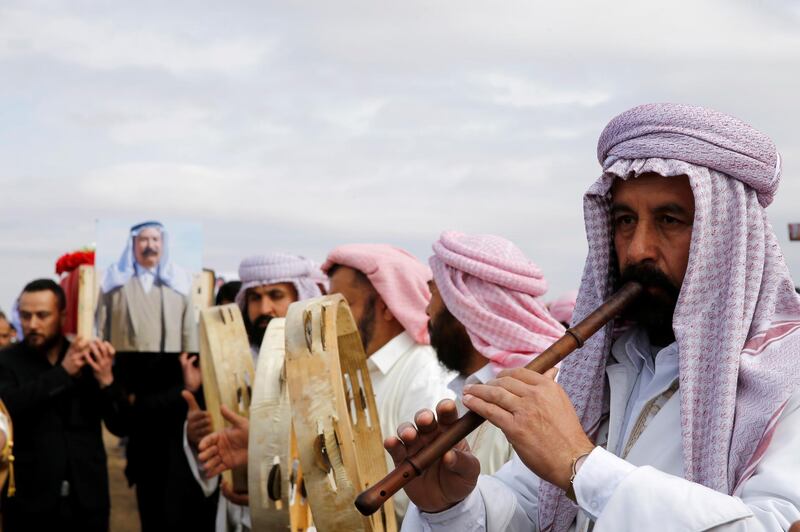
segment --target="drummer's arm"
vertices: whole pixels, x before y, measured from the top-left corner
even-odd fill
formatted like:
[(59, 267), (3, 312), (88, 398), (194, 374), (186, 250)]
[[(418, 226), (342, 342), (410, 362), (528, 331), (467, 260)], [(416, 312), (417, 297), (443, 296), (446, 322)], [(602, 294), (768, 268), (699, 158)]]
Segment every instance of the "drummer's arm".
[(109, 431), (113, 434), (120, 437), (127, 435), (127, 413), (126, 409), (129, 408), (122, 386), (114, 380), (111, 385), (98, 389), (98, 394), (100, 395), (101, 413), (104, 422)]
[(73, 380), (60, 364), (56, 365), (33, 378), (22, 382), (17, 377), (16, 372), (5, 364), (0, 363), (0, 396), (9, 411), (16, 417), (27, 413), (42, 404), (49, 401), (68, 390), (74, 385)]
[(197, 455), (197, 451), (193, 449), (188, 440), (187, 433), (187, 424), (184, 422), (183, 431), (183, 448), (191, 473), (203, 492), (205, 497), (210, 497), (217, 489), (219, 482), (219, 476), (215, 476), (211, 478), (206, 478), (201, 468), (199, 459)]

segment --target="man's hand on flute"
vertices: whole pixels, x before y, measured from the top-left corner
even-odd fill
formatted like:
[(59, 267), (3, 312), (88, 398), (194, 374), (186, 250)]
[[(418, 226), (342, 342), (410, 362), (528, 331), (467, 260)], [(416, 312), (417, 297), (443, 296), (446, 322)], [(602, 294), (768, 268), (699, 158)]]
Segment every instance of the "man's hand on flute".
[[(480, 462), (470, 451), (466, 442), (462, 440), (454, 449), (449, 451), (418, 477), (405, 486), (405, 491), (411, 501), (421, 510), (427, 512), (437, 512), (442, 511), (460, 502), (475, 488), (480, 470)], [(410, 423), (402, 423), (397, 430), (398, 437), (389, 437), (384, 442), (384, 446), (394, 460), (395, 465), (400, 464), (407, 456), (412, 455), (434, 440), (450, 425), (458, 419), (458, 415), (455, 402), (448, 399), (440, 402), (436, 408), (436, 417), (431, 410), (421, 410), (415, 416), (416, 427)]]
[(211, 478), (227, 470), (246, 465), (248, 460), (249, 419), (239, 416), (223, 405), (221, 409), (221, 415), (232, 424), (220, 431), (209, 434), (201, 440), (198, 447), (199, 451), (198, 457), (201, 462), (204, 471), (207, 478)]
[(558, 370), (554, 368), (542, 374), (522, 368), (501, 371), (496, 378), (488, 383), (465, 386), (463, 400), (464, 405), (501, 429), (523, 463), (539, 477), (565, 490), (569, 487), (573, 462), (577, 458), (592, 451), (595, 446), (584, 432), (570, 399), (555, 379)]

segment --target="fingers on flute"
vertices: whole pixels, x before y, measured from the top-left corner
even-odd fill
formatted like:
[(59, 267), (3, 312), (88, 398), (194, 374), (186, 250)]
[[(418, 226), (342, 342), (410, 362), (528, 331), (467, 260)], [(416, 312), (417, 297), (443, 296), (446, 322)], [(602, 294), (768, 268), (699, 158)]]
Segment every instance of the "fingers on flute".
[(395, 466), (399, 465), (407, 456), (406, 448), (400, 439), (395, 436), (390, 436), (384, 440), (384, 447), (393, 459)]
[(450, 450), (443, 455), (442, 460), (443, 465), (450, 471), (463, 477), (474, 478), (480, 473), (480, 463), (475, 456), (470, 453), (457, 450)]
[(531, 389), (530, 385), (510, 375), (500, 376), (486, 384), (491, 386), (498, 387), (509, 392), (518, 397), (524, 397), (528, 395)]
[(507, 428), (513, 426), (513, 414), (509, 411), (494, 403), (475, 395), (465, 393), (463, 400), (465, 406), (471, 410), (484, 418), (502, 430)]
[(503, 382), (503, 384), (512, 388), (521, 394), (517, 395), (502, 385), (488, 384), (477, 384), (468, 386), (464, 388), (464, 396), (463, 403), (469, 408), (474, 411), (473, 405), (467, 403), (479, 399), (486, 403), (495, 405), (508, 412), (512, 412), (516, 411), (519, 405), (520, 395), (525, 396), (527, 387), (525, 384), (512, 378), (507, 378)]
[(414, 421), (417, 427), (418, 432), (422, 435), (425, 435), (433, 433), (437, 431), (439, 427), (437, 420), (432, 411), (426, 409), (422, 409), (415, 414)]
[(459, 417), (456, 403), (451, 399), (444, 399), (439, 402), (436, 407), (437, 416), (440, 426), (444, 427), (453, 424)]
[(416, 428), (412, 423), (404, 422), (399, 425), (397, 431), (397, 436), (405, 448), (405, 452), (408, 454), (413, 454), (420, 448), (421, 444), (419, 434)]
[(510, 377), (530, 385), (539, 385), (553, 380), (558, 371), (557, 368), (552, 368), (543, 374), (524, 368), (517, 368), (513, 369), (506, 369), (498, 373), (497, 380), (506, 377)]

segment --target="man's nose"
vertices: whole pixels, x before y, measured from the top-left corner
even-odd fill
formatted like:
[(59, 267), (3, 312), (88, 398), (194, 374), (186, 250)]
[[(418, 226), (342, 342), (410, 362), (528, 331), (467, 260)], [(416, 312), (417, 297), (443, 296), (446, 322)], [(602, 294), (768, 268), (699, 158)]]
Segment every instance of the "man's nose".
[(264, 315), (274, 316), (275, 306), (271, 299), (267, 297), (263, 297), (261, 301), (261, 314)]
[(639, 222), (636, 227), (632, 238), (628, 247), (627, 262), (630, 264), (638, 264), (647, 261), (656, 261), (658, 256), (658, 249), (657, 236), (653, 226), (646, 222)]

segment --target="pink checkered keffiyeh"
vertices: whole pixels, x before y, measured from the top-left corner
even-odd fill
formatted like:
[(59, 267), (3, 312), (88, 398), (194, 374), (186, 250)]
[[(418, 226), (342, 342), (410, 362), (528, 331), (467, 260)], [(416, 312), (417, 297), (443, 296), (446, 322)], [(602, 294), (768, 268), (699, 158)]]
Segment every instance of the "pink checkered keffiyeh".
[[(772, 201), (780, 176), (780, 158), (771, 139), (738, 120), (709, 109), (675, 104), (652, 104), (633, 108), (610, 121), (599, 140), (598, 157), (605, 171), (584, 196), (584, 211), (589, 250), (574, 318), (582, 319), (611, 293), (615, 284), (609, 190), (614, 178), (629, 179), (650, 171), (665, 176), (688, 175), (695, 197), (695, 214), (688, 266), (672, 323), (679, 348), (683, 461), (687, 479), (731, 495), (752, 472), (774, 429), (770, 421), (800, 383), (800, 302), (764, 208)], [(604, 385), (606, 360), (612, 344), (610, 323), (587, 342), (584, 348), (563, 362), (559, 381), (570, 396), (587, 434), (596, 429), (605, 406)], [(567, 531), (577, 511), (558, 488), (542, 482), (539, 509), (540, 530)]]
[(555, 299), (548, 304), (548, 309), (552, 316), (560, 322), (570, 324), (575, 307), (578, 290), (570, 290)]
[(242, 285), (235, 299), (238, 306), (244, 307), (246, 289), (258, 286), (281, 283), (292, 283), (297, 291), (299, 301), (321, 296), (322, 292), (319, 286), (326, 281), (319, 267), (314, 261), (298, 256), (282, 253), (272, 253), (270, 254), (252, 256), (244, 259), (239, 265), (239, 275)]
[(538, 266), (526, 258), (519, 248), (505, 238), (489, 235), (469, 235), (447, 230), (433, 246), (434, 255), (429, 260), (437, 287), (447, 308), (465, 327), (474, 347), (489, 360), (495, 372), (508, 368), (524, 366), (561, 336), (565, 329), (547, 310), (540, 298), (547, 290), (547, 284)]
[(364, 273), (394, 316), (411, 336), (420, 344), (429, 344), (426, 309), (431, 297), (427, 282), (432, 278), (429, 268), (407, 251), (387, 244), (346, 244), (338, 247), (331, 251), (322, 267), (323, 271), (327, 273), (335, 264), (352, 268)]

